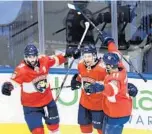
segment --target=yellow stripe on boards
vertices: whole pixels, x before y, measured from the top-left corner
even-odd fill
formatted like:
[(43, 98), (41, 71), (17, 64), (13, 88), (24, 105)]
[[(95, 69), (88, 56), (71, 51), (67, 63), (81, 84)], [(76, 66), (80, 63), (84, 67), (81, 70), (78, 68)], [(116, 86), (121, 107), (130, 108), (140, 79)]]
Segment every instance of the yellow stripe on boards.
[[(0, 134), (31, 134), (28, 129), (27, 125), (25, 124), (0, 124)], [(60, 129), (62, 134), (81, 134), (80, 131), (79, 126), (77, 125), (61, 125)], [(121, 134), (152, 134), (152, 130), (147, 130), (149, 129), (145, 130), (129, 129), (124, 129), (123, 133)], [(45, 125), (45, 134), (48, 134), (48, 131)], [(97, 134), (96, 130), (93, 131), (95, 131), (94, 134)]]

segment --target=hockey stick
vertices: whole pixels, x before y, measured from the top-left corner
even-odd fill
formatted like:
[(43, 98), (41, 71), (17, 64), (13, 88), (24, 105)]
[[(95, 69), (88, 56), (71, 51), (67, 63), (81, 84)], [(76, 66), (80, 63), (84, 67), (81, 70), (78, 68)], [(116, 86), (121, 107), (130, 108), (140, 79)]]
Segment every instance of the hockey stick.
[(131, 67), (135, 70), (135, 72), (145, 81), (143, 82), (147, 82), (147, 79), (144, 77), (143, 76), (141, 73), (139, 73), (133, 65), (131, 61), (129, 61), (125, 58), (123, 56), (123, 58), (130, 66)]
[[(102, 37), (103, 33), (104, 32), (100, 32), (102, 31), (96, 26), (95, 25), (82, 11), (82, 10), (72, 4), (69, 4), (68, 2), (68, 7), (71, 9), (75, 10), (83, 15), (86, 20), (101, 34)], [(125, 61), (131, 66), (132, 66), (135, 71), (140, 77), (142, 79), (146, 82), (147, 82), (147, 79), (143, 77), (143, 75), (139, 72), (138, 72), (131, 62), (129, 62), (120, 52), (120, 54)]]
[(103, 34), (98, 27), (96, 27), (94, 23), (84, 14), (81, 10), (72, 4), (69, 4), (68, 2), (68, 7), (71, 9), (75, 10), (79, 13), (81, 13), (86, 20), (98, 31), (101, 35)]
[[(57, 87), (55, 88), (51, 88), (51, 90), (56, 90), (61, 89), (61, 87)], [(63, 86), (62, 88), (71, 88), (71, 85), (67, 86)]]
[[(63, 28), (62, 28), (52, 33), (53, 36), (65, 30), (67, 28), (65, 27)], [(92, 14), (95, 15), (109, 8), (109, 6), (106, 7), (97, 11)]]
[[(57, 101), (57, 99), (58, 99), (63, 87), (66, 80), (68, 76), (68, 74), (73, 64), (75, 59), (73, 59), (72, 62), (71, 62), (67, 72), (60, 87), (60, 89), (57, 96), (56, 97), (55, 101)], [(77, 49), (81, 49), (80, 48), (85, 37), (89, 28), (90, 24), (89, 22), (85, 22), (85, 29), (81, 39), (77, 48)]]

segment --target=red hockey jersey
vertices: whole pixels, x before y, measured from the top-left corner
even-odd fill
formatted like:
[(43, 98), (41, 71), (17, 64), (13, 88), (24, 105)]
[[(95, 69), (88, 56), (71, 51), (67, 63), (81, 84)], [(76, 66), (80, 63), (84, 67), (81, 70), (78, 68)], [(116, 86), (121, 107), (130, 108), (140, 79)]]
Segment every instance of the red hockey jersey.
[(50, 89), (50, 85), (48, 80), (47, 77), (48, 76), (50, 67), (54, 66), (55, 64), (58, 65), (63, 63), (67, 60), (62, 55), (59, 55), (55, 56), (41, 56), (38, 58), (40, 65), (39, 69), (36, 71), (31, 68), (28, 65), (27, 66), (23, 60), (16, 68), (11, 78), (12, 81), (20, 85), (21, 87), (21, 101), (22, 105), (32, 107), (39, 107), (43, 106), (47, 104), (53, 99), (51, 90)]

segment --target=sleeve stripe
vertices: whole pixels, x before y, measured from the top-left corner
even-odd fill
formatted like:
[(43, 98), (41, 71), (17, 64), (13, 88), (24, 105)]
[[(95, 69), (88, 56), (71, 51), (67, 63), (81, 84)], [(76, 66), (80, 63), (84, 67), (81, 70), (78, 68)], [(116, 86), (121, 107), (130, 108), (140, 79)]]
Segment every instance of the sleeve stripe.
[(49, 115), (48, 110), (46, 105), (43, 109), (44, 109), (45, 117), (49, 117)]
[(51, 56), (49, 56), (49, 57), (54, 59), (55, 61), (55, 62), (54, 66), (58, 66), (59, 64), (59, 58), (57, 56), (53, 55)]
[(14, 87), (19, 86), (20, 86), (22, 85), (18, 83), (12, 79), (10, 79), (10, 81), (13, 85)]
[(95, 82), (103, 85), (105, 83), (102, 81), (97, 81)]
[(115, 103), (116, 101), (116, 97), (114, 96), (110, 96), (112, 97), (107, 97), (109, 101)]

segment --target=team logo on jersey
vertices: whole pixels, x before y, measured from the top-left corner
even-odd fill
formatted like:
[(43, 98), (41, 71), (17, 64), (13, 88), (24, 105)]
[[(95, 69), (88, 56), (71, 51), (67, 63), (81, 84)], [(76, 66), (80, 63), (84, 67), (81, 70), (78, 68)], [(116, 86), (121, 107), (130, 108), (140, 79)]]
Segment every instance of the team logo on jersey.
[(83, 88), (87, 95), (90, 95), (91, 89), (87, 87), (90, 87), (88, 86), (92, 84), (88, 82), (83, 82)]
[(46, 90), (47, 86), (47, 80), (45, 79), (40, 81), (39, 81), (35, 83), (34, 84), (36, 88), (36, 90), (42, 93)]
[(46, 88), (48, 87), (47, 78), (46, 77), (48, 76), (44, 75), (41, 75), (43, 76), (40, 76), (33, 80), (33, 85), (34, 83), (35, 88), (37, 91), (42, 93), (45, 92)]
[(85, 82), (83, 82), (83, 88), (86, 89), (87, 89), (88, 86), (92, 84), (91, 83)]

